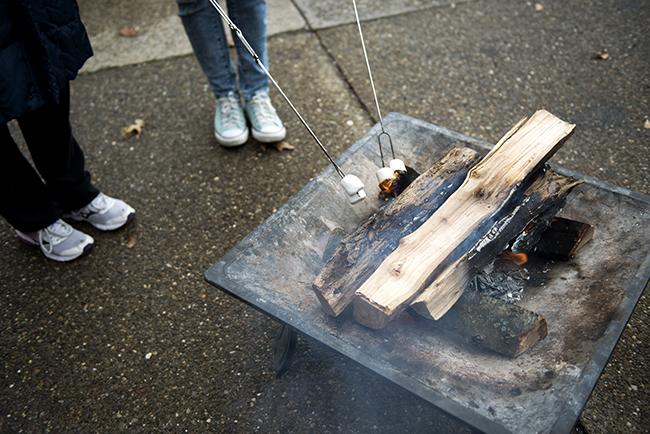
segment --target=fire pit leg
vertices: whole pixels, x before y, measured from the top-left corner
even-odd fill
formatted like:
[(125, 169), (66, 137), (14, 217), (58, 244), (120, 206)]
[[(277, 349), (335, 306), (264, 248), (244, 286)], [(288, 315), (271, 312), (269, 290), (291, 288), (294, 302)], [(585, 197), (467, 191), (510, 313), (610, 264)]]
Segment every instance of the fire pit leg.
[(297, 333), (294, 328), (286, 324), (282, 324), (281, 329), (275, 339), (273, 351), (273, 367), (277, 378), (280, 378), (288, 368), (294, 355), (297, 341)]

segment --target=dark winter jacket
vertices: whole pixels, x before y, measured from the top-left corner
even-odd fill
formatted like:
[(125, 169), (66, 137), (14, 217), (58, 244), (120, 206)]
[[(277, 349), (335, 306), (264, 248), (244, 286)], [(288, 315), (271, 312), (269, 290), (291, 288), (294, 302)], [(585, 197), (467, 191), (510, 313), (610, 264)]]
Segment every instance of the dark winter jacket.
[(0, 0), (0, 125), (29, 111), (38, 108), (48, 102), (58, 102), (60, 91), (67, 81), (74, 79), (82, 65), (92, 54), (90, 43), (75, 0)]

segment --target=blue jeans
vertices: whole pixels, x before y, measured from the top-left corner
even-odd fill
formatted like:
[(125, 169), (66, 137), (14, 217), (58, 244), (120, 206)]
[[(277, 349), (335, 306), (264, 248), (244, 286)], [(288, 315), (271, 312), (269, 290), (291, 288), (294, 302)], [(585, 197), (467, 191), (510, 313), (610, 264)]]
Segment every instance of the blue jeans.
[[(268, 79), (236, 36), (234, 37), (237, 56), (238, 84), (237, 75), (231, 62), (223, 23), (218, 13), (208, 0), (177, 0), (181, 19), (196, 56), (216, 97), (226, 96), (231, 93), (240, 94), (246, 99), (250, 99), (256, 93), (260, 91), (268, 92), (269, 84)], [(241, 29), (244, 36), (259, 56), (264, 65), (268, 68), (267, 39), (267, 8), (265, 0), (227, 0), (229, 18)]]

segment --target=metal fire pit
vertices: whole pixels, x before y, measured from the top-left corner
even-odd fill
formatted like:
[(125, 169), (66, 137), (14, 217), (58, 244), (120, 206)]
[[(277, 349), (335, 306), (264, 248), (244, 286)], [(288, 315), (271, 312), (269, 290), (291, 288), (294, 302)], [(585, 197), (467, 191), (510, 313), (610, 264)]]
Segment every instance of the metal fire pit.
[[(376, 126), (338, 158), (340, 164), (361, 177), (368, 188), (368, 200), (351, 206), (339, 188), (338, 178), (330, 167), (311, 181), (272, 216), (218, 261), (205, 275), (208, 282), (376, 372), (474, 427), (487, 432), (568, 432), (575, 424), (590, 394), (650, 277), (650, 197), (607, 184), (560, 168), (554, 168), (561, 173), (585, 179), (586, 183), (573, 190), (561, 215), (595, 225), (595, 237), (572, 262), (554, 264), (547, 272), (544, 284), (531, 282), (519, 304), (546, 317), (549, 328), (549, 336), (528, 352), (513, 360), (475, 348), (429, 326), (426, 321), (408, 322), (394, 321), (383, 331), (372, 331), (361, 326), (348, 317), (333, 319), (324, 314), (311, 288), (312, 282), (344, 235), (351, 232), (381, 206), (375, 180), (375, 164), (378, 159), (375, 136), (380, 130)], [(465, 145), (485, 153), (488, 144), (400, 114), (391, 114), (385, 119), (403, 159), (419, 171), (424, 171), (453, 147)]]

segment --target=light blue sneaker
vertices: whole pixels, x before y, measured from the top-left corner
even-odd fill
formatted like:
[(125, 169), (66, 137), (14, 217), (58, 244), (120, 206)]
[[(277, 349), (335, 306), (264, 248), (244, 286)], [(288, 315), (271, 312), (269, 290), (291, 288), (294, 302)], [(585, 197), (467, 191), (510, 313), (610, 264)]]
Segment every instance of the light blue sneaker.
[(218, 97), (215, 111), (214, 122), (215, 137), (220, 145), (226, 147), (234, 147), (242, 145), (248, 140), (249, 132), (239, 97), (231, 92), (228, 96)]
[(286, 130), (282, 122), (278, 116), (275, 109), (271, 103), (268, 93), (264, 92), (258, 92), (251, 99), (246, 102), (245, 108), (246, 114), (251, 123), (251, 129), (253, 137), (258, 141), (265, 143), (282, 141), (286, 136)]

